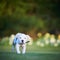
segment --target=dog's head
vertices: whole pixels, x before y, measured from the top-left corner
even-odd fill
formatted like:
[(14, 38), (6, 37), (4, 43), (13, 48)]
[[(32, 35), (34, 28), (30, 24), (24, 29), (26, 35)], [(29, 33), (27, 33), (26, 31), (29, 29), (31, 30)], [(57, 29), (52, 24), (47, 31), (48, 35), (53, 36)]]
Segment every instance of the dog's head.
[(18, 38), (21, 44), (22, 42), (22, 44), (26, 43), (27, 39), (27, 36), (24, 34), (20, 34)]
[(29, 42), (28, 35), (21, 33), (17, 33), (15, 37), (17, 43), (22, 44), (28, 43)]

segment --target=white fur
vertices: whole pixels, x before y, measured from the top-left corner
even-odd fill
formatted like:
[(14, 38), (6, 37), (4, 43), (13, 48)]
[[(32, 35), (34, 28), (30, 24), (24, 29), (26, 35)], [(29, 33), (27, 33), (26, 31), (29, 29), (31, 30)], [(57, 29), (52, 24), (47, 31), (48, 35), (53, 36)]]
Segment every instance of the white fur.
[(22, 47), (22, 54), (25, 54), (26, 52), (26, 44), (29, 40), (28, 35), (21, 33), (17, 33), (14, 38), (13, 44), (15, 45), (16, 50), (17, 54), (20, 54), (21, 52), (20, 48)]

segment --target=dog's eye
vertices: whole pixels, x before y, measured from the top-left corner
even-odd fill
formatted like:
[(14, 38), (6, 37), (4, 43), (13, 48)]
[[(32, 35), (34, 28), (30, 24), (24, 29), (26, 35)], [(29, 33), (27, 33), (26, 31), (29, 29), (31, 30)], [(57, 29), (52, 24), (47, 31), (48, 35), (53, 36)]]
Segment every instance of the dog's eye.
[(26, 39), (25, 37), (24, 39)]

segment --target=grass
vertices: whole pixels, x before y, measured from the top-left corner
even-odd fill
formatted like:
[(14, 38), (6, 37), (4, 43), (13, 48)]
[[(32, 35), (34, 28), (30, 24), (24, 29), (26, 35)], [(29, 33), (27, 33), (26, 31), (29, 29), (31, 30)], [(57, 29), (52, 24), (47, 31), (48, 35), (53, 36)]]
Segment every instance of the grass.
[(16, 53), (8, 52), (0, 52), (0, 60), (60, 60), (60, 54), (53, 54), (47, 53), (49, 54), (46, 53), (42, 53), (44, 54), (40, 53), (27, 53), (24, 55), (21, 54), (17, 55)]
[(34, 45), (33, 44), (31, 48), (31, 46), (27, 46), (27, 49), (26, 54), (22, 55), (24, 54), (16, 54), (16, 51), (12, 52), (11, 50), (11, 46), (0, 46), (0, 60), (60, 60), (60, 47), (52, 47), (48, 46), (42, 47)]

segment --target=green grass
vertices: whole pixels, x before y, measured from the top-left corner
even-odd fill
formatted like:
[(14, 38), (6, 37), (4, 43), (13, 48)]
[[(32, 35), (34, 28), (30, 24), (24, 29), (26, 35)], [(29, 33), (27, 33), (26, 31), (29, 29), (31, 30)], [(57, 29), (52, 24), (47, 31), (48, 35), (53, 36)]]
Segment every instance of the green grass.
[(49, 54), (45, 53), (27, 53), (24, 55), (20, 54), (18, 55), (14, 52), (15, 53), (9, 52), (0, 52), (0, 60), (60, 60), (60, 54), (59, 53), (57, 54), (53, 54), (47, 53)]
[(56, 47), (50, 46), (51, 45), (46, 46), (46, 45), (43, 47), (38, 46), (34, 43), (32, 46), (27, 46), (26, 54), (22, 55), (24, 54), (18, 54), (20, 55), (16, 54), (16, 53), (15, 49), (13, 53), (11, 48), (12, 47), (8, 45), (8, 40), (7, 42), (3, 42), (1, 43), (0, 41), (0, 60), (60, 60), (60, 46)]
[(12, 52), (11, 50), (11, 46), (0, 46), (0, 60), (60, 60), (60, 47), (52, 47), (48, 46), (42, 47), (34, 45), (33, 44), (31, 48), (31, 46), (27, 46), (27, 49), (26, 54), (22, 55), (24, 54), (16, 54), (16, 51)]

